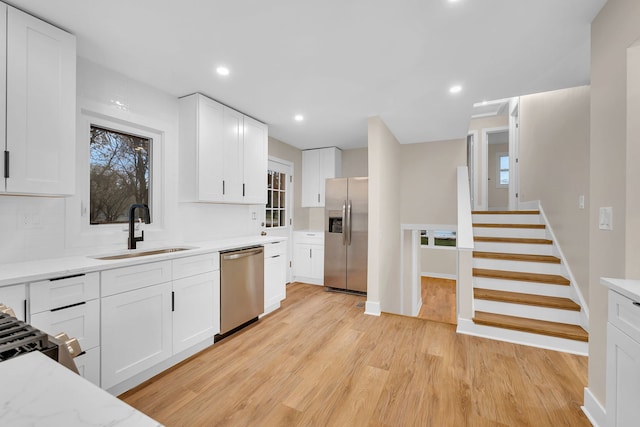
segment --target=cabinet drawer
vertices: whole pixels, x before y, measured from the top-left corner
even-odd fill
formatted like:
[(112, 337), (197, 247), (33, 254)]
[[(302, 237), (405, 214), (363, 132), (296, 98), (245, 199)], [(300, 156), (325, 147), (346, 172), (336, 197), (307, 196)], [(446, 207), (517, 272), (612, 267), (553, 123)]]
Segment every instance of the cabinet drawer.
[(286, 242), (282, 241), (280, 242), (276, 242), (264, 244), (264, 257), (267, 258), (272, 257), (277, 255), (284, 256), (286, 253)]
[(99, 298), (99, 272), (90, 273), (63, 278), (57, 278), (36, 282), (30, 284), (30, 309), (32, 314), (59, 308), (94, 299)]
[(640, 342), (640, 301), (634, 301), (614, 291), (610, 290), (609, 295), (608, 319), (611, 324), (617, 327), (636, 341)]
[(104, 271), (101, 272), (101, 296), (103, 297), (162, 283), (171, 281), (172, 277), (172, 261), (161, 261), (152, 263), (144, 264)]
[(85, 353), (73, 359), (81, 376), (94, 384), (100, 387), (100, 349), (98, 346), (93, 348), (83, 352)]
[(95, 299), (88, 302), (76, 306), (54, 311), (47, 311), (31, 315), (31, 324), (35, 327), (44, 331), (51, 335), (56, 335), (63, 332), (73, 338), (77, 338), (83, 351), (99, 346), (100, 330), (99, 332), (100, 308), (99, 300)]
[(219, 252), (176, 259), (173, 260), (173, 279), (178, 279), (213, 271), (219, 270)]
[(324, 232), (318, 231), (319, 232), (308, 231), (306, 232), (295, 232), (295, 243), (312, 244), (324, 244)]

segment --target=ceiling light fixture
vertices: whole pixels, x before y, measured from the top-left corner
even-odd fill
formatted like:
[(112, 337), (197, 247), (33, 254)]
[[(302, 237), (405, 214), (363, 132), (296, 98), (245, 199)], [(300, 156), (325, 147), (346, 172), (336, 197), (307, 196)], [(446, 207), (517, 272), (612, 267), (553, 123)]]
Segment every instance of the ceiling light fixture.
[(228, 68), (223, 66), (220, 66), (216, 68), (216, 72), (220, 75), (225, 76), (229, 75), (230, 71)]
[(294, 116), (294, 120), (299, 122), (304, 120), (304, 116), (300, 114), (298, 114)]
[(462, 91), (462, 86), (458, 85), (453, 85), (455, 86), (450, 87), (449, 92), (453, 94), (456, 94)]

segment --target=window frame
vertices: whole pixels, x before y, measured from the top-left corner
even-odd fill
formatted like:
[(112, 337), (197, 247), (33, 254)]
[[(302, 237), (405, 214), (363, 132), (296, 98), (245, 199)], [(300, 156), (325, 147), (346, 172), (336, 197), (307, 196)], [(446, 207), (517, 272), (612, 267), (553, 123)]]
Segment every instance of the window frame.
[(162, 191), (165, 187), (164, 170), (165, 135), (164, 131), (126, 120), (82, 109), (79, 115), (77, 123), (77, 143), (76, 152), (77, 158), (76, 195), (67, 202), (67, 208), (72, 214), (67, 216), (67, 239), (71, 241), (70, 247), (95, 246), (113, 244), (127, 238), (123, 232), (128, 230), (128, 225), (120, 223), (112, 224), (90, 224), (89, 210), (90, 202), (90, 142), (92, 125), (124, 133), (132, 134), (152, 140), (149, 191), (152, 224), (144, 224), (144, 229), (150, 231), (159, 231), (165, 229), (165, 197)]
[(501, 158), (505, 157), (509, 160), (509, 152), (496, 152), (496, 188), (508, 188), (510, 183), (504, 184), (500, 184), (500, 178), (501, 172), (505, 171), (509, 173), (509, 183), (511, 177), (510, 170), (510, 166), (506, 169), (502, 169), (500, 163)]

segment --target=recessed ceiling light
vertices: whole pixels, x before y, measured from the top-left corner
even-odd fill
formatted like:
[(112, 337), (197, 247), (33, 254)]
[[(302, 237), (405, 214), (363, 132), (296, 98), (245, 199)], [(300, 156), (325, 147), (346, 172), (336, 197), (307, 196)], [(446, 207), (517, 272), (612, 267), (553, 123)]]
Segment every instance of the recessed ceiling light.
[(455, 86), (450, 87), (449, 92), (453, 94), (454, 94), (458, 93), (462, 91), (462, 86), (458, 85), (453, 85)]
[(220, 75), (225, 76), (229, 75), (230, 72), (228, 68), (223, 66), (220, 66), (216, 68), (216, 72)]
[(300, 114), (298, 114), (294, 116), (294, 120), (299, 122), (304, 120), (304, 116)]

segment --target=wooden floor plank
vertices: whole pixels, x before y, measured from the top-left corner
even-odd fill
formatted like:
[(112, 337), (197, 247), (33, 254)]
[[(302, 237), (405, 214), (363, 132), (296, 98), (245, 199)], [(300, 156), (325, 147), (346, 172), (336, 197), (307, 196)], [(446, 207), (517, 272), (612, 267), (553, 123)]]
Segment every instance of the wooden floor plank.
[[(379, 317), (365, 315), (358, 305), (363, 297), (326, 292), (318, 286), (295, 284), (287, 287), (287, 298), (280, 309), (239, 333), (220, 342), (191, 359), (121, 396), (123, 400), (169, 427), (250, 426), (461, 426), (590, 426), (578, 405), (586, 384), (587, 359), (583, 357), (457, 334), (453, 325), (384, 313)], [(307, 399), (295, 398), (300, 391)]]
[(456, 280), (421, 276), (421, 287), (422, 305), (417, 318), (452, 324), (457, 324), (456, 301)]
[(581, 307), (576, 303), (570, 299), (566, 298), (513, 292), (478, 288), (474, 288), (474, 298), (484, 300), (534, 306), (551, 308), (575, 311), (580, 311)]

